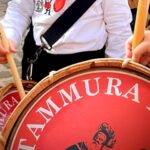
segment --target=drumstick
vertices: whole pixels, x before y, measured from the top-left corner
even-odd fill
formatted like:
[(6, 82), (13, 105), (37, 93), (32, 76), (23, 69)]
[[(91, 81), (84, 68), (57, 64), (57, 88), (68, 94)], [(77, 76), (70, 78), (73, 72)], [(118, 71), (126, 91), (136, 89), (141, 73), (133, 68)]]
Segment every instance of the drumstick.
[[(22, 99), (25, 95), (25, 94), (21, 80), (19, 76), (19, 74), (17, 70), (17, 68), (15, 64), (15, 62), (11, 53), (10, 52), (6, 55), (8, 63), (10, 67), (14, 80), (15, 83), (19, 93), (20, 98)], [(9, 49), (9, 45), (6, 37), (4, 32), (2, 24), (0, 24), (0, 39), (4, 48), (7, 49)]]
[[(136, 47), (137, 46), (142, 42), (144, 35), (144, 33), (146, 25), (148, 15), (149, 1), (150, 0), (139, 0), (137, 9), (136, 20), (134, 29), (133, 40), (132, 45), (132, 49), (133, 51)], [(125, 67), (129, 61), (129, 59), (126, 60), (126, 58), (122, 65), (122, 67)]]
[(5, 142), (1, 132), (0, 133), (0, 148), (3, 148), (4, 146), (4, 144)]

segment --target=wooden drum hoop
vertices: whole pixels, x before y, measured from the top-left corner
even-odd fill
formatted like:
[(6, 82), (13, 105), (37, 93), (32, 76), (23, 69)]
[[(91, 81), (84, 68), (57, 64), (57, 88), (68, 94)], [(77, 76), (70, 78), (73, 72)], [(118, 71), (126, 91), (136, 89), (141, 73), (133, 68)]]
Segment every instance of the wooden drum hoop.
[[(148, 91), (150, 88), (150, 69), (134, 62), (129, 62), (124, 69), (121, 67), (124, 60), (120, 59), (110, 59), (105, 58), (101, 59), (94, 59), (75, 64), (56, 71), (51, 72), (49, 76), (46, 77), (34, 86), (25, 97), (18, 105), (15, 110), (9, 118), (2, 132), (5, 142), (3, 146), (1, 143), (1, 149), (9, 150), (10, 149), (14, 150), (22, 147), (29, 149), (29, 147), (34, 150), (42, 148), (43, 150), (48, 149), (65, 149), (77, 143), (88, 143), (90, 141), (89, 137), (95, 133), (97, 128), (99, 129), (106, 126), (102, 123), (104, 122), (110, 124), (112, 129), (109, 128), (110, 137), (112, 138), (113, 144), (102, 145), (105, 147), (114, 145), (114, 149), (122, 149), (135, 150), (144, 148), (147, 150), (150, 148), (150, 142), (147, 140), (150, 139), (150, 119), (148, 120), (150, 116), (150, 95)], [(42, 112), (45, 109), (50, 110), (45, 100), (52, 100), (54, 105), (57, 105), (62, 110), (54, 115), (51, 119), (51, 123), (48, 118), (50, 114), (46, 110)], [(41, 122), (45, 119), (48, 123), (44, 122), (47, 126), (43, 129), (39, 128), (34, 128), (29, 123), (38, 122), (37, 112), (43, 116)], [(60, 106), (60, 100), (57, 96), (57, 100), (54, 102), (53, 100), (56, 95), (61, 96), (65, 99), (67, 99), (64, 104)], [(76, 103), (76, 100), (69, 101), (69, 98), (74, 95), (78, 98), (85, 97), (85, 99), (79, 100)], [(83, 85), (79, 86), (76, 90), (77, 83), (85, 83), (86, 91), (89, 95), (85, 95)], [(97, 86), (96, 81), (99, 83), (99, 92), (97, 95), (93, 96)], [(27, 136), (35, 138), (31, 140), (27, 140)], [(64, 112), (65, 119), (59, 115)], [(47, 142), (49, 137), (49, 142), (42, 144), (41, 140)], [(89, 84), (95, 84), (89, 89)], [(138, 94), (133, 93), (137, 90), (139, 90)], [(44, 108), (39, 111), (35, 108), (40, 108)], [(44, 100), (46, 104), (40, 105)], [(27, 126), (30, 130), (23, 129)], [(57, 136), (52, 132), (57, 131)], [(139, 113), (144, 114), (141, 118)], [(88, 119), (93, 117), (93, 121)], [(22, 128), (24, 133), (20, 133)], [(52, 113), (55, 109), (51, 108)], [(133, 137), (133, 133), (135, 138), (132, 142)], [(92, 103), (90, 99), (94, 99)], [(76, 109), (78, 113), (74, 113)], [(58, 126), (55, 122), (59, 122)], [(29, 131), (31, 135), (27, 135)], [(20, 147), (18, 145), (20, 139)], [(42, 145), (46, 144), (46, 148)], [(82, 115), (82, 110), (85, 111)], [(26, 126), (22, 123), (27, 123)], [(72, 131), (78, 128), (77, 131)], [(107, 81), (108, 85), (104, 83)], [(44, 137), (41, 135), (46, 134)], [(137, 101), (137, 95), (139, 96)], [(75, 114), (79, 114), (76, 117)], [(101, 127), (97, 127), (101, 124)], [(48, 131), (45, 132), (46, 128)], [(18, 144), (16, 148), (16, 143)], [(56, 111), (56, 107), (54, 106)]]
[[(7, 120), (15, 108), (21, 100), (19, 96), (18, 90), (17, 89), (14, 83), (10, 83), (4, 87), (3, 86), (0, 90), (0, 131), (1, 131), (3, 127), (4, 127)], [(22, 84), (26, 93), (28, 93), (33, 87), (34, 85), (35, 87), (36, 82), (32, 81), (28, 81), (24, 80), (23, 79)]]

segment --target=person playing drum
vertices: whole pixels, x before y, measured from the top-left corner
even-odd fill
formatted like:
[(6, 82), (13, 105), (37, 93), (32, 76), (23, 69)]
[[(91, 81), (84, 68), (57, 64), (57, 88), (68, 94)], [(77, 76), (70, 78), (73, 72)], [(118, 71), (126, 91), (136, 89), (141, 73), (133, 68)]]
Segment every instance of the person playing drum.
[(149, 30), (145, 30), (143, 41), (133, 50), (132, 49), (132, 44), (133, 36), (132, 36), (127, 40), (125, 45), (126, 49), (126, 57), (128, 58), (132, 58), (133, 61), (140, 63), (143, 65), (148, 65), (149, 67), (150, 61), (150, 32)]
[[(71, 26), (57, 42), (52, 45), (52, 49), (47, 51), (42, 50), (39, 55), (38, 59), (28, 62), (34, 63), (33, 68), (32, 80), (37, 81), (48, 75), (50, 71), (59, 69), (68, 65), (76, 63), (85, 60), (104, 57), (111, 58), (123, 58), (125, 55), (125, 42), (132, 33), (130, 24), (132, 19), (130, 8), (127, 0), (123, 0), (119, 1), (115, 0), (97, 0), (90, 7), (75, 23), (75, 24)], [(46, 9), (45, 6), (46, 1), (32, 0), (11, 0), (8, 5), (8, 7), (4, 18), (2, 22), (6, 35), (8, 39), (11, 52), (16, 52), (16, 49), (20, 44), (32, 19), (34, 34), (34, 39), (38, 48), (42, 45), (41, 39), (41, 35), (47, 31), (51, 26), (63, 13), (75, 1), (71, 0), (55, 0), (49, 1), (51, 7), (50, 12), (45, 14)], [(8, 51), (9, 50), (5, 50), (0, 44), (0, 64), (7, 63), (5, 56)], [(30, 56), (32, 58), (33, 49), (29, 49), (26, 56), (26, 62)], [(21, 66), (25, 75), (28, 70), (28, 67)], [(64, 21), (64, 25), (68, 23)]]

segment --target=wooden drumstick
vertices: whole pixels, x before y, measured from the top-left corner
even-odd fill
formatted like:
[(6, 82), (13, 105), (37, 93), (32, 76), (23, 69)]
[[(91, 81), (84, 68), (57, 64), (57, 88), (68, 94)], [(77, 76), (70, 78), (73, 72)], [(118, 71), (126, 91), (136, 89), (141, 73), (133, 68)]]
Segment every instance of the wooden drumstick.
[(4, 145), (5, 142), (1, 132), (0, 133), (0, 148), (3, 149)]
[[(143, 41), (144, 33), (145, 29), (148, 16), (149, 2), (149, 0), (139, 0), (137, 9), (136, 20), (134, 29), (133, 40), (132, 45), (132, 49), (133, 51), (136, 47), (137, 46)], [(129, 61), (129, 59), (128, 59), (124, 61), (122, 65), (122, 67), (125, 67)]]
[[(8, 63), (10, 67), (14, 80), (15, 83), (18, 91), (19, 93), (19, 95), (21, 99), (25, 96), (25, 92), (20, 78), (19, 75), (19, 73), (18, 73), (16, 65), (11, 52), (10, 52), (6, 55)], [(4, 31), (2, 24), (0, 24), (0, 39), (4, 48), (9, 50), (9, 45), (5, 34)]]

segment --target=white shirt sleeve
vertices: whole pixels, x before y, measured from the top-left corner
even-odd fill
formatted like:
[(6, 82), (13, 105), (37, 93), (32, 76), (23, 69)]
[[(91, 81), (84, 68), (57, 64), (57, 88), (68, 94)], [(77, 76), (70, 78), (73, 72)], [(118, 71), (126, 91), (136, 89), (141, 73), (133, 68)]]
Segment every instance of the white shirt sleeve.
[(18, 46), (19, 46), (22, 40), (22, 38), (25, 32), (31, 21), (31, 19), (30, 19), (33, 13), (34, 7), (34, 0), (12, 0), (8, 3), (8, 7), (5, 15), (3, 20), (2, 21), (7, 38), (8, 38), (14, 41), (17, 47)]
[(109, 57), (115, 58), (113, 57), (123, 58), (125, 55), (125, 41), (131, 36), (132, 32), (130, 27), (130, 23), (132, 19), (132, 17), (130, 9), (127, 0), (104, 0), (103, 3), (104, 15), (104, 19), (106, 24), (106, 28), (108, 36), (106, 46), (105, 57)]

